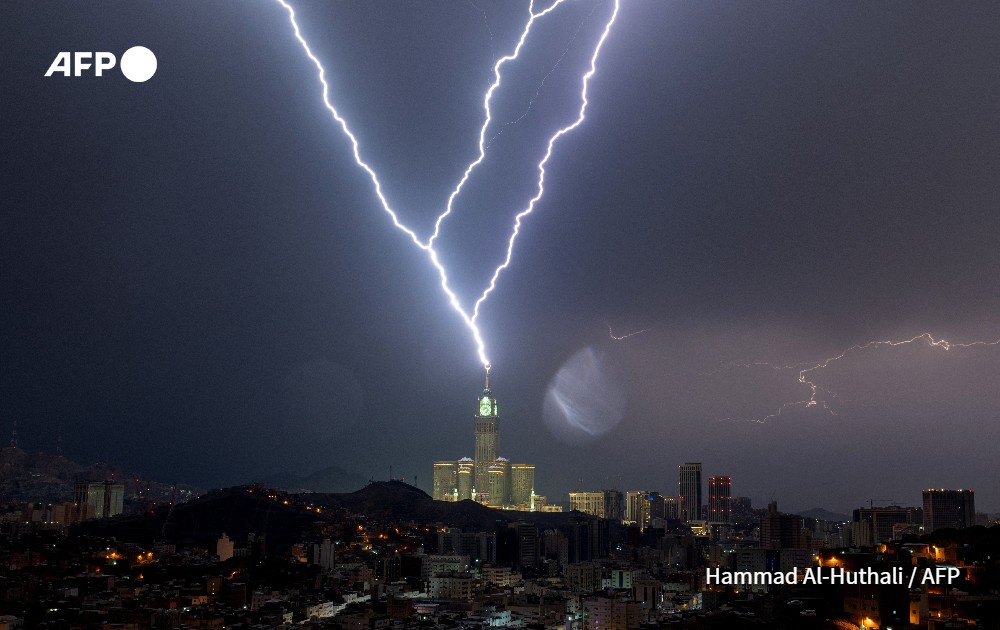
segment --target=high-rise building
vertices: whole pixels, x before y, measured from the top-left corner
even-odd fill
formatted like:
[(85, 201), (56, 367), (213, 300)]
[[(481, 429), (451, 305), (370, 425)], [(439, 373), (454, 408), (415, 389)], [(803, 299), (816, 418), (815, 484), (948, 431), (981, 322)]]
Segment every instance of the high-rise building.
[[(665, 517), (665, 502), (663, 496), (658, 492), (650, 492), (647, 498), (648, 504), (648, 518), (646, 526), (653, 526), (655, 521), (662, 521)], [(662, 522), (657, 524), (662, 526)]]
[(753, 518), (752, 509), (752, 503), (750, 497), (738, 496), (732, 500), (733, 516), (734, 523), (735, 522), (745, 523)]
[(457, 488), (457, 471), (458, 463), (454, 461), (434, 461), (433, 486), (433, 499), (445, 501), (452, 500), (454, 493)]
[(939, 529), (948, 528), (962, 529), (975, 526), (974, 490), (963, 490), (929, 489), (922, 492), (924, 528), (928, 533)]
[(871, 545), (894, 540), (893, 528), (900, 524), (921, 524), (923, 520), (922, 510), (916, 508), (895, 506), (877, 507), (871, 506), (867, 508), (860, 508), (853, 511), (854, 531), (859, 532), (859, 539), (867, 542)]
[(113, 481), (85, 481), (75, 483), (74, 500), (78, 505), (89, 504), (93, 509), (93, 513), (96, 518), (105, 518), (120, 515), (123, 511), (124, 485)]
[(768, 504), (767, 514), (760, 519), (760, 547), (776, 549), (783, 548), (807, 548), (802, 529), (802, 517), (797, 515), (778, 513), (777, 503), (773, 501)]
[(482, 395), (478, 401), (478, 412), (475, 416), (475, 450), (474, 454), (475, 472), (474, 484), (478, 493), (488, 492), (489, 480), (489, 469), (495, 462), (498, 455), (499, 443), (499, 421), (497, 403), (491, 392), (489, 384), (489, 368), (487, 368), (485, 385)]
[(538, 526), (533, 523), (523, 522), (510, 523), (508, 527), (512, 530), (515, 535), (514, 539), (516, 552), (515, 559), (516, 564), (522, 567), (536, 566), (540, 556), (540, 534)]
[(649, 491), (627, 491), (626, 495), (625, 516), (624, 521), (629, 524), (637, 525), (644, 529), (649, 519)]
[(570, 511), (577, 510), (581, 512), (603, 518), (605, 517), (605, 496), (603, 492), (570, 492), (569, 497)]
[(516, 506), (530, 503), (532, 491), (534, 490), (534, 478), (535, 466), (530, 464), (512, 464), (510, 475), (510, 503)]
[[(324, 571), (331, 571), (336, 567), (335, 545), (328, 537), (319, 544), (313, 544), (313, 564), (321, 566)], [(232, 554), (232, 542), (230, 542), (230, 557)], [(222, 555), (220, 551), (220, 560)]]
[(474, 481), (474, 460), (467, 457), (463, 457), (456, 462), (457, 494), (458, 500), (464, 500), (471, 499)]
[(701, 479), (702, 463), (686, 463), (679, 466), (679, 494), (684, 502), (683, 516), (685, 521), (702, 520), (701, 508), (702, 500), (702, 486)]
[(90, 505), (96, 518), (104, 517), (104, 482), (91, 481), (89, 482), (77, 482), (75, 485), (74, 498), (74, 502), (80, 505), (86, 504)]
[(707, 521), (714, 523), (721, 523), (728, 524), (732, 522), (732, 509), (731, 476), (711, 476), (709, 479), (709, 495)]
[(683, 498), (677, 495), (665, 495), (661, 497), (664, 505), (663, 510), (663, 518), (671, 520), (681, 520), (683, 515)]
[(591, 492), (573, 492), (569, 493), (570, 510), (576, 510), (602, 518), (621, 521), (625, 515), (625, 501), (624, 494), (617, 490), (602, 490)]
[(530, 464), (511, 464), (508, 459), (499, 456), (499, 422), (497, 402), (490, 389), (489, 372), (487, 367), (484, 392), (477, 402), (478, 411), (475, 417), (475, 447), (474, 458), (464, 457), (456, 461), (447, 460), (434, 462), (433, 489), (433, 499), (450, 501), (471, 499), (495, 507), (512, 507), (516, 509), (534, 509), (543, 503), (542, 498), (534, 494), (535, 478), (535, 466)]
[(616, 489), (602, 491), (604, 495), (604, 518), (619, 521), (623, 520), (625, 511), (625, 503), (624, 494)]
[(509, 461), (502, 457), (498, 457), (492, 465), (488, 469), (488, 482), (487, 490), (489, 498), (488, 504), (492, 507), (502, 507), (509, 504)]

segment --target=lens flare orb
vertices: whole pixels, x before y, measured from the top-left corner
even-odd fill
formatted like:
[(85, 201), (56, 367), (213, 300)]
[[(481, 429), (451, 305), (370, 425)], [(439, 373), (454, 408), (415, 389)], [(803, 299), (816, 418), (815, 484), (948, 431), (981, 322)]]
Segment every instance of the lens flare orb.
[(579, 351), (563, 364), (548, 385), (543, 408), (544, 422), (552, 434), (562, 441), (572, 444), (586, 443), (608, 433), (620, 423), (624, 416), (627, 404), (622, 374), (609, 355), (590, 346)]

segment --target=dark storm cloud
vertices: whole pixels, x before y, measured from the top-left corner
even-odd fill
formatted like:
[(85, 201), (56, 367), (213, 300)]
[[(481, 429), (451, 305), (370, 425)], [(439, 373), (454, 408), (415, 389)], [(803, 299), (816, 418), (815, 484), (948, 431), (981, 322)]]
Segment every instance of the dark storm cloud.
[[(707, 474), (732, 473), (737, 494), (779, 499), (785, 507), (850, 509), (872, 495), (916, 503), (922, 486), (976, 485), (980, 508), (997, 509), (1000, 498), (986, 445), (998, 438), (997, 350), (940, 353), (926, 348), (856, 355), (822, 373), (838, 414), (800, 410), (763, 424), (721, 418), (757, 418), (804, 394), (794, 372), (717, 370), (730, 361), (817, 361), (872, 338), (907, 338), (928, 329), (956, 341), (999, 337), (998, 169), (998, 7), (925, 3), (680, 3), (626, 2), (600, 60), (585, 124), (556, 147), (539, 210), (526, 221), (516, 256), (482, 315), (503, 416), (502, 453), (539, 465), (539, 491), (559, 499), (565, 491), (611, 485), (674, 490), (677, 463), (702, 460)], [(166, 479), (225, 484), (323, 458), (369, 477), (393, 470), (428, 480), (431, 460), (468, 454), (480, 372), (467, 331), (445, 305), (427, 260), (388, 225), (342, 135), (319, 104), (319, 85), (279, 6), (265, 1), (243, 4), (134, 4), (109, 10), (88, 4), (5, 4), (2, 16), (0, 275), (2, 279), (0, 417), (18, 420), (25, 447), (45, 449), (57, 423), (66, 425), (66, 451), (81, 459), (108, 458)], [(297, 4), (308, 39), (329, 68), (335, 96), (404, 219), (426, 234), (461, 169), (473, 156), (492, 59), (514, 43), (527, 7), (475, 9), (468, 4), (399, 3), (389, 11), (366, 3)], [(550, 120), (503, 133), (443, 242), (467, 300), (507, 239), (501, 228), (538, 151), (517, 159)], [(569, 359), (588, 346), (608, 354), (626, 372), (627, 408), (621, 423), (592, 443), (568, 448), (543, 427), (545, 387)], [(582, 45), (609, 4), (574, 3), (528, 51), (545, 63), (525, 64), (505, 95), (503, 121), (517, 116), (579, 28)], [(122, 50), (146, 44), (160, 60), (156, 76), (141, 86), (116, 77), (43, 78), (58, 50)], [(609, 339), (605, 320), (620, 330), (651, 330), (621, 343)], [(573, 49), (560, 68), (578, 71), (586, 47)], [(566, 76), (553, 74), (550, 97), (560, 98)]]

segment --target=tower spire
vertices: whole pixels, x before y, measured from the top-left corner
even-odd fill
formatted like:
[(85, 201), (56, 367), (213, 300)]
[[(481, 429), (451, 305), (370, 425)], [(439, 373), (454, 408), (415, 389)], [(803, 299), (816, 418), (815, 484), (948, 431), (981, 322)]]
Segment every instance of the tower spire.
[(484, 391), (489, 391), (490, 389), (489, 381), (489, 377), (491, 365), (487, 364), (485, 366), (485, 386)]

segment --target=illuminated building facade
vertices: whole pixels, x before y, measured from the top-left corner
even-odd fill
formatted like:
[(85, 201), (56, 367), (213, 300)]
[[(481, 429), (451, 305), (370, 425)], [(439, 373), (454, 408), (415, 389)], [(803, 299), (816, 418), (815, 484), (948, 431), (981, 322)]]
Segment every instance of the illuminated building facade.
[(679, 494), (684, 500), (683, 520), (687, 521), (696, 520), (702, 520), (701, 508), (702, 500), (702, 484), (701, 479), (702, 463), (686, 463), (679, 466)]
[(457, 473), (458, 463), (453, 461), (439, 461), (434, 462), (433, 481), (433, 498), (437, 500), (452, 500), (454, 490), (457, 486)]
[(450, 501), (470, 499), (494, 507), (506, 507), (531, 510), (544, 503), (539, 496), (534, 494), (535, 466), (523, 463), (513, 464), (506, 458), (499, 456), (500, 427), (497, 402), (490, 389), (489, 372), (487, 367), (485, 386), (482, 394), (477, 400), (477, 412), (474, 417), (474, 427), (475, 443), (474, 458), (465, 457), (456, 461), (438, 461), (434, 463), (434, 479), (433, 498), (437, 500)]
[(573, 492), (569, 493), (570, 510), (576, 510), (602, 518), (620, 521), (624, 519), (626, 510), (625, 505), (625, 495), (618, 490), (603, 490), (590, 492)]
[(492, 507), (502, 507), (509, 504), (509, 485), (510, 477), (509, 473), (510, 465), (506, 458), (498, 457), (494, 463), (488, 467), (487, 471), (488, 477), (487, 486), (488, 498), (488, 504)]
[(510, 476), (510, 503), (515, 506), (526, 504), (530, 504), (532, 492), (534, 488), (534, 482), (535, 466), (530, 464), (512, 464)]
[(708, 513), (706, 516), (708, 521), (712, 523), (719, 523), (728, 524), (732, 522), (732, 507), (731, 476), (725, 475), (721, 476), (710, 476), (709, 481)]
[(474, 454), (475, 472), (475, 487), (480, 492), (485, 492), (489, 484), (489, 469), (497, 459), (499, 446), (499, 420), (496, 400), (493, 396), (489, 386), (489, 372), (487, 368), (486, 377), (486, 384), (482, 395), (478, 401), (478, 409), (475, 419), (475, 450)]
[(601, 518), (605, 518), (605, 497), (603, 492), (571, 492), (569, 495), (569, 507), (570, 511), (577, 510), (584, 513), (593, 515)]
[(637, 525), (643, 528), (648, 524), (649, 518), (649, 491), (627, 491), (625, 497), (625, 510), (624, 521), (629, 524)]
[(79, 505), (88, 504), (93, 507), (93, 513), (96, 518), (105, 518), (119, 515), (123, 513), (124, 484), (108, 481), (85, 481), (75, 483), (74, 494), (74, 502)]
[(456, 490), (458, 500), (462, 500), (471, 499), (474, 485), (474, 462), (471, 458), (465, 457), (456, 462), (457, 471)]

